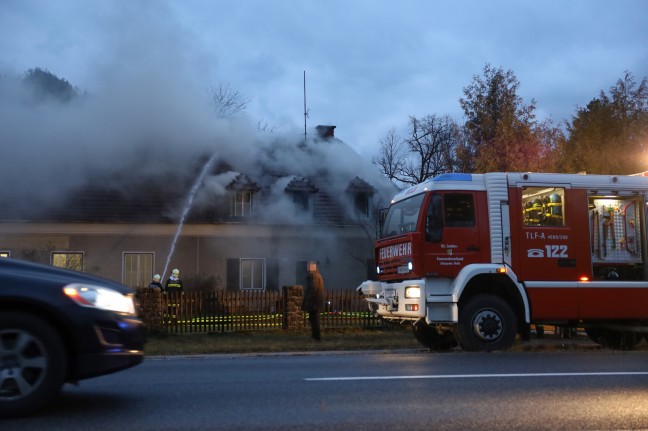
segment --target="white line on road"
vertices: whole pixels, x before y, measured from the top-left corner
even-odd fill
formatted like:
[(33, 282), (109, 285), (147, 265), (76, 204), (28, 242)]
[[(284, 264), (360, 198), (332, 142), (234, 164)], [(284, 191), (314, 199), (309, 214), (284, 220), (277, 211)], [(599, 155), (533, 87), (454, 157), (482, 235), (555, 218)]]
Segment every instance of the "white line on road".
[(499, 374), (466, 374), (444, 375), (424, 375), (402, 376), (370, 376), (338, 377), (306, 378), (305, 381), (342, 381), (365, 380), (393, 380), (416, 379), (450, 379), (473, 378), (508, 378), (531, 377), (570, 377), (593, 376), (635, 376), (648, 375), (648, 372), (583, 372), (561, 373), (521, 373)]

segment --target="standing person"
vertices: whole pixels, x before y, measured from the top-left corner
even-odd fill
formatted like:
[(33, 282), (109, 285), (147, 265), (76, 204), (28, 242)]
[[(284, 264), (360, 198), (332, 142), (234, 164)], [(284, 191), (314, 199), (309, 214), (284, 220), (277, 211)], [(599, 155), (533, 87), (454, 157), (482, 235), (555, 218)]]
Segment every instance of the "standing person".
[(159, 289), (159, 291), (163, 291), (163, 288), (161, 282), (160, 284), (161, 277), (159, 274), (155, 274), (153, 277), (153, 279), (149, 285), (148, 287), (152, 289)]
[(302, 310), (308, 313), (308, 317), (311, 327), (312, 338), (316, 340), (321, 340), (320, 321), (319, 313), (324, 309), (325, 294), (323, 278), (318, 270), (316, 262), (310, 262), (308, 269), (308, 279), (306, 288), (304, 294), (304, 298), (302, 306)]
[(183, 294), (183, 283), (179, 276), (180, 273), (178, 269), (173, 269), (170, 277), (167, 281), (165, 287), (165, 294), (167, 297), (167, 304), (168, 316), (174, 324), (177, 324), (178, 314), (180, 307), (181, 297)]
[(173, 269), (170, 278), (166, 281), (165, 292), (168, 294), (177, 294), (183, 292), (183, 285), (182, 281), (179, 277), (180, 273), (178, 269)]

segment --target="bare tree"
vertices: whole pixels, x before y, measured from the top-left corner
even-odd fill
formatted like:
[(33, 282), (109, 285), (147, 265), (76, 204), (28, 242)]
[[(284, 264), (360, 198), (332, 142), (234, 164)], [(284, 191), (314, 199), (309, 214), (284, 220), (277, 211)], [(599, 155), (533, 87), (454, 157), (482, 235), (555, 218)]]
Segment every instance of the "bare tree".
[(373, 164), (389, 179), (398, 181), (403, 167), (405, 156), (405, 152), (404, 141), (397, 133), (395, 128), (391, 128), (387, 133), (380, 141), (380, 146), (379, 155), (372, 159)]
[(239, 92), (231, 88), (229, 84), (219, 83), (216, 87), (212, 86), (209, 90), (209, 95), (213, 104), (213, 108), (215, 113), (218, 118), (230, 118), (241, 112), (245, 111), (250, 100), (245, 98)]
[(451, 172), (455, 170), (458, 150), (461, 140), (461, 130), (454, 120), (447, 116), (430, 115), (420, 118), (410, 116), (408, 134), (407, 138), (401, 138), (392, 128), (380, 142), (381, 146), (379, 156), (373, 159), (373, 163), (391, 180), (398, 185), (414, 185), (445, 172)]
[(456, 123), (448, 116), (429, 115), (421, 119), (411, 116), (409, 135), (404, 141), (409, 155), (401, 170), (398, 180), (406, 184), (414, 185), (445, 172), (454, 171), (454, 161), (459, 129)]
[(264, 133), (270, 134), (274, 133), (277, 129), (277, 127), (273, 125), (271, 125), (265, 121), (260, 120), (256, 122), (256, 127), (259, 132)]

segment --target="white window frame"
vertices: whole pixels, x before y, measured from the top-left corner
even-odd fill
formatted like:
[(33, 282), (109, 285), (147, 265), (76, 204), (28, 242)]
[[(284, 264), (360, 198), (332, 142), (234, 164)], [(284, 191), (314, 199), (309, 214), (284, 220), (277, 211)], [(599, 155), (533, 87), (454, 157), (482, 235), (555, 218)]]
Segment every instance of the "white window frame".
[[(84, 252), (80, 251), (59, 250), (51, 251), (50, 260), (50, 264), (55, 267), (74, 270), (80, 272), (84, 272)], [(58, 256), (77, 256), (81, 259), (78, 266), (72, 263), (66, 257), (65, 261), (65, 265), (61, 265), (58, 261)]]
[[(123, 284), (132, 288), (147, 287), (150, 283), (153, 276), (155, 265), (155, 252), (145, 251), (128, 251), (122, 253), (122, 282)], [(132, 270), (127, 269), (127, 257), (137, 256), (136, 269)], [(144, 261), (144, 266), (142, 269), (142, 257), (147, 257), (150, 256), (150, 266)]]
[(232, 215), (236, 217), (246, 217), (250, 216), (253, 212), (254, 206), (254, 191), (250, 190), (242, 190), (234, 192), (232, 200)]
[(254, 191), (250, 190), (239, 190), (235, 191), (232, 197), (232, 215), (235, 217), (249, 217), (254, 210)]
[[(239, 261), (239, 286), (240, 290), (255, 291), (264, 291), (266, 287), (266, 263), (265, 258), (241, 258)], [(260, 274), (261, 280), (256, 280)], [(258, 269), (257, 265), (261, 265), (261, 269)]]

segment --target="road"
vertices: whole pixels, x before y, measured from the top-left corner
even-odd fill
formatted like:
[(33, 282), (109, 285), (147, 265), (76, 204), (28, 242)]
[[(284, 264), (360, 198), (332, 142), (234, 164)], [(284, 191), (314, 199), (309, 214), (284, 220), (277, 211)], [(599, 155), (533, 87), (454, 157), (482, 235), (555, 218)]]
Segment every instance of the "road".
[(78, 387), (67, 385), (58, 400), (38, 414), (28, 418), (0, 421), (1, 430), (287, 430), (319, 430), (568, 429), (648, 429), (648, 351), (620, 352), (599, 350), (568, 352), (429, 353), (417, 352), (393, 353), (388, 352), (249, 356), (221, 355), (198, 357), (148, 358), (142, 365), (116, 374), (83, 381)]

